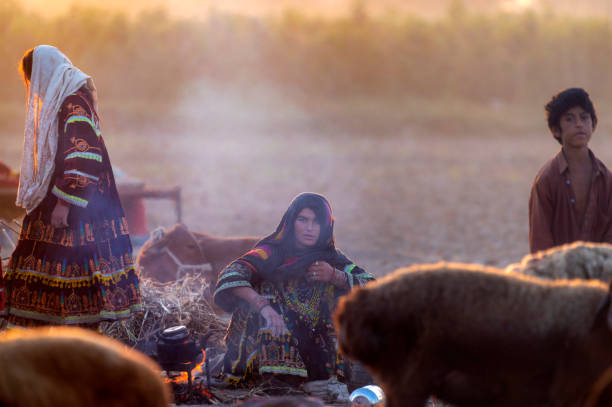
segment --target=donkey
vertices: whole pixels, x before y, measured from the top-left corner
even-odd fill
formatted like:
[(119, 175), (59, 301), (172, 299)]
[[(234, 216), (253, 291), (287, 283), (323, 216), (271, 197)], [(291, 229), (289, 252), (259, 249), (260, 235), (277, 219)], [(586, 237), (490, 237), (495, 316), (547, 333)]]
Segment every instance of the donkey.
[(213, 289), (219, 272), (229, 263), (251, 249), (260, 239), (255, 237), (219, 237), (204, 233), (190, 231), (184, 224), (178, 223), (168, 231), (160, 227), (154, 231), (151, 238), (145, 242), (136, 260), (136, 266), (142, 277), (154, 279), (163, 283), (178, 280), (190, 273), (200, 273)]

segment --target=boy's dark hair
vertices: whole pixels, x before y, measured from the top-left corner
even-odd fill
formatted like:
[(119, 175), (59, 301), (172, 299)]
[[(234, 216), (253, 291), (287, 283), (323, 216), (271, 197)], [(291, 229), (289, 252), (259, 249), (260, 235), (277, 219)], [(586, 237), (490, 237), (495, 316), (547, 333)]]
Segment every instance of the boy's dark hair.
[[(563, 114), (573, 107), (580, 106), (591, 115), (593, 126), (595, 129), (597, 122), (597, 117), (594, 106), (587, 92), (581, 88), (570, 88), (559, 92), (552, 97), (545, 107), (548, 126), (551, 131), (558, 130), (560, 127), (560, 119)], [(561, 145), (562, 142), (559, 137), (554, 136)]]
[(32, 49), (27, 50), (21, 60), (19, 66), (19, 71), (21, 74), (25, 83), (27, 84), (30, 82), (32, 70), (33, 58), (33, 54), (34, 48), (30, 48)]

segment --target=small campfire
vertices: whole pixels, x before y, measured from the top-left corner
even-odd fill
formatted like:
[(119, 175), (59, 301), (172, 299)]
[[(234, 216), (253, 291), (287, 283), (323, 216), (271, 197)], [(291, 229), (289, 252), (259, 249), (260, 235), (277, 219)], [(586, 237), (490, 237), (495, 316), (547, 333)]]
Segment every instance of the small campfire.
[[(206, 338), (199, 343), (190, 337), (185, 325), (178, 325), (164, 330), (157, 336), (157, 347), (156, 358), (168, 377), (164, 380), (171, 385), (175, 403), (186, 404), (192, 402), (202, 403), (203, 402), (212, 404), (211, 400), (213, 396), (206, 390), (210, 385), (210, 374), (206, 360)], [(206, 365), (206, 381), (203, 387), (202, 370), (202, 365)], [(199, 380), (193, 380), (196, 374)]]
[(209, 302), (207, 282), (200, 276), (188, 276), (178, 281), (162, 284), (145, 278), (141, 279), (141, 291), (143, 298), (143, 311), (137, 312), (128, 320), (103, 324), (103, 331), (106, 335), (119, 340), (137, 349), (157, 361), (162, 368), (174, 394), (175, 404), (218, 404), (220, 399), (211, 393), (206, 376), (206, 348), (213, 349), (212, 355), (223, 346), (223, 337), (228, 323), (215, 314)]
[[(171, 385), (175, 403), (179, 404), (203, 404), (214, 404), (217, 400), (210, 392), (210, 374), (206, 360), (205, 342), (208, 338), (204, 337), (199, 343), (190, 337), (188, 330), (185, 326), (176, 326), (164, 330), (158, 336), (156, 346), (156, 358), (168, 377), (164, 380)], [(203, 373), (203, 366), (206, 367)]]
[(193, 374), (193, 379), (189, 383), (186, 374), (182, 373), (175, 377), (170, 377), (165, 379), (166, 383), (170, 383), (175, 404), (219, 404), (221, 401), (209, 391), (209, 387), (206, 386), (206, 382), (203, 376), (196, 373)]

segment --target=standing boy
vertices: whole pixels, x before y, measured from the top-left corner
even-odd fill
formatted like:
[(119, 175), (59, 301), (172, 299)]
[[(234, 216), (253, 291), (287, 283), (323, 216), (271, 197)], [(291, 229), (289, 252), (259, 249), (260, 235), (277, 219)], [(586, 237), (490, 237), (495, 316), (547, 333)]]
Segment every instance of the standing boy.
[(548, 125), (554, 138), (563, 146), (557, 155), (544, 165), (537, 175), (533, 184), (529, 201), (530, 249), (532, 253), (575, 241), (605, 242), (612, 243), (612, 174), (587, 146), (597, 123), (595, 108), (586, 91), (580, 88), (570, 88), (555, 94), (545, 107)]

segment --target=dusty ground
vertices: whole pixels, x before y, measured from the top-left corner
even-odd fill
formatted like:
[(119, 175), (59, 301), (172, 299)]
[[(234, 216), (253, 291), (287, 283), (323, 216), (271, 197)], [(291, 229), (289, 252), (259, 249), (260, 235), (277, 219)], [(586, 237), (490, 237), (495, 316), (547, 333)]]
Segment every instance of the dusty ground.
[[(169, 145), (163, 160), (169, 164), (180, 156), (181, 163), (189, 163), (190, 169), (180, 168), (175, 178), (166, 174), (160, 177), (160, 183), (177, 182), (183, 187), (185, 200), (185, 223), (194, 229), (219, 234), (265, 234), (273, 231), (290, 200), (301, 191), (315, 191), (329, 197), (336, 219), (337, 244), (355, 261), (380, 276), (400, 266), (443, 259), (501, 265), (517, 260), (527, 252), (527, 200), (532, 179), (539, 166), (557, 147), (547, 139), (539, 143), (526, 145), (529, 139), (514, 142), (500, 138), (432, 136), (414, 134), (408, 129), (399, 134), (376, 139), (345, 135), (326, 136), (307, 134), (263, 135), (225, 140), (220, 144), (190, 135), (181, 143)], [(156, 203), (151, 209), (151, 218), (163, 223), (169, 220), (162, 218), (163, 205)]]
[[(511, 135), (424, 131), (408, 126), (390, 129), (381, 122), (381, 132), (370, 122), (365, 132), (354, 125), (350, 131), (339, 126), (319, 125), (316, 120), (286, 105), (280, 112), (274, 109), (253, 107), (253, 100), (248, 100), (249, 108), (236, 109), (236, 98), (227, 100), (214, 93), (201, 98), (206, 102), (200, 110), (191, 103), (176, 106), (172, 115), (152, 126), (144, 119), (122, 122), (111, 118), (103, 124), (103, 133), (114, 165), (154, 186), (179, 184), (183, 191), (184, 222), (192, 229), (222, 235), (265, 235), (273, 231), (292, 198), (302, 191), (316, 191), (328, 197), (336, 216), (336, 244), (354, 261), (379, 276), (414, 263), (448, 260), (503, 266), (521, 259), (528, 251), (527, 202), (532, 181), (540, 166), (558, 151), (559, 145), (549, 136), (542, 120), (540, 133)], [(0, 159), (17, 169), (23, 137), (17, 132), (8, 133), (0, 128)], [(175, 219), (172, 204), (162, 201), (147, 201), (149, 228), (172, 225)], [(592, 148), (604, 162), (612, 163), (612, 141), (605, 127), (593, 134)]]
[[(380, 276), (400, 267), (416, 263), (449, 260), (503, 266), (521, 259), (528, 251), (527, 203), (533, 178), (542, 164), (558, 150), (558, 144), (545, 133), (516, 137), (424, 134), (407, 128), (390, 135), (365, 137), (348, 134), (322, 134), (299, 130), (283, 134), (269, 133), (250, 134), (228, 133), (216, 135), (192, 132), (179, 134), (164, 142), (162, 149), (148, 150), (138, 155), (146, 164), (134, 162), (130, 155), (113, 146), (113, 156), (117, 165), (153, 184), (179, 184), (183, 187), (185, 223), (192, 229), (223, 235), (264, 235), (273, 231), (292, 198), (302, 191), (315, 191), (329, 197), (335, 215), (337, 244), (354, 261)], [(150, 226), (173, 223), (172, 207), (167, 203), (152, 202), (148, 206)], [(592, 147), (606, 162), (612, 162), (612, 141), (597, 133)]]

